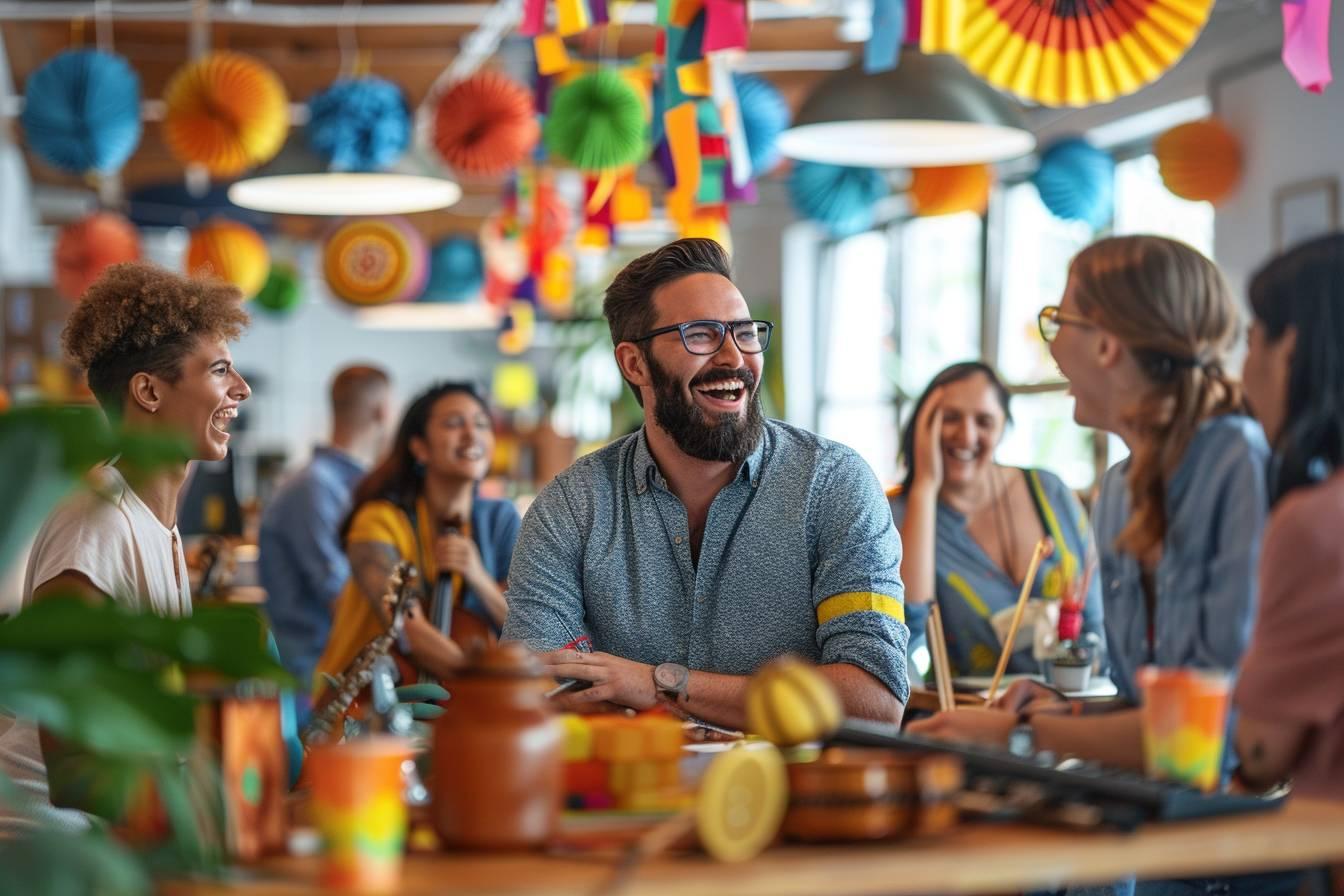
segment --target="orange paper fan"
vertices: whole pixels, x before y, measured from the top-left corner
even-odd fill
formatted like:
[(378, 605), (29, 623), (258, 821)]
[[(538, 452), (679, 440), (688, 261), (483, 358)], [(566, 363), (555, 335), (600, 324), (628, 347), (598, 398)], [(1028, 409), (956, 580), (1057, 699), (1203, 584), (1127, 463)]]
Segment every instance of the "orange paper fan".
[(1107, 101), (1129, 94), (1156, 80), (1182, 56), (1199, 35), (1212, 8), (1212, 0), (967, 0), (959, 54), (968, 67), (994, 86), (1046, 106), (1081, 106)]
[(231, 177), (273, 158), (287, 139), (289, 124), (288, 98), (280, 79), (268, 68), (250, 57), (228, 52), (216, 52), (188, 64), (175, 73), (164, 92), (166, 110), (162, 126), (164, 139), (173, 155), (185, 163), (202, 165), (214, 177)]
[(495, 176), (505, 174), (526, 160), (539, 138), (540, 131), (531, 94), (525, 88), (499, 73), (488, 71), (478, 73), (454, 86), (439, 99), (435, 112), (432, 143), (445, 163), (460, 173), (481, 176)]

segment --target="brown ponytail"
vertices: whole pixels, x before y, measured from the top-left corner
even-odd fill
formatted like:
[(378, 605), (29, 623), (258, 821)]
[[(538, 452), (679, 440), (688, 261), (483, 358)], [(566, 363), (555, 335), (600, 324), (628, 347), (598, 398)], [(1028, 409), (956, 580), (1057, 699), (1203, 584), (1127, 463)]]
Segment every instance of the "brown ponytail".
[(1129, 236), (1103, 239), (1081, 251), (1070, 266), (1070, 288), (1081, 312), (1122, 341), (1152, 386), (1126, 413), (1126, 422), (1137, 435), (1127, 476), (1133, 511), (1115, 547), (1140, 558), (1163, 541), (1167, 527), (1165, 504), (1167, 482), (1177, 469), (1199, 425), (1208, 418), (1244, 409), (1240, 384), (1225, 373), (1226, 356), (1241, 335), (1240, 310), (1218, 268), (1195, 249), (1173, 240), (1152, 236)]

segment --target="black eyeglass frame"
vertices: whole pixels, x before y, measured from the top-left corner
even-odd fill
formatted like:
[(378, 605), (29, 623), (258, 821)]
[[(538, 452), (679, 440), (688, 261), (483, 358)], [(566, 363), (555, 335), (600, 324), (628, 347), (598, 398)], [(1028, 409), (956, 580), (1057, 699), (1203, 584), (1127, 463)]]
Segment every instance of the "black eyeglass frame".
[[(706, 356), (715, 354), (721, 350), (729, 332), (733, 332), (733, 340), (739, 351), (745, 354), (763, 354), (769, 346), (774, 326), (772, 321), (749, 319), (729, 321), (698, 319), (660, 328), (628, 341), (635, 343), (646, 341), (667, 333), (677, 332), (686, 351), (691, 354), (699, 356)], [(720, 338), (711, 351), (694, 351), (686, 341), (686, 328), (701, 325), (709, 325), (718, 329)], [(733, 328), (749, 323), (756, 325), (758, 336), (761, 332), (760, 327), (764, 326), (764, 337), (760, 341), (760, 348), (754, 350), (743, 347)]]

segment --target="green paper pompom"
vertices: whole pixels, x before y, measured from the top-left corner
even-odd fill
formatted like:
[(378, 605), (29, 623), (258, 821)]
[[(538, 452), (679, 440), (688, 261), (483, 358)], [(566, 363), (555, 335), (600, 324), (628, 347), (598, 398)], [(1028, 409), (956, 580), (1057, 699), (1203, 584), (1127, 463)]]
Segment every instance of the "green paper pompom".
[(290, 266), (283, 264), (273, 264), (264, 285), (253, 300), (257, 306), (275, 314), (286, 314), (294, 310), (301, 302), (302, 296), (298, 273)]
[(579, 78), (556, 91), (544, 127), (544, 139), (547, 150), (585, 171), (597, 171), (642, 162), (648, 154), (648, 125), (645, 104), (636, 89), (616, 71), (602, 69)]

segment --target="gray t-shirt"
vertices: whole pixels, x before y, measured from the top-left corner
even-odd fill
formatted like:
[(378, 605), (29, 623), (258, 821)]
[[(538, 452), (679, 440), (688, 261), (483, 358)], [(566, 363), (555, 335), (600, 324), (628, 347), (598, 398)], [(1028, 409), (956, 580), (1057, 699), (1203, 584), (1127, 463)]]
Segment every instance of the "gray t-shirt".
[(787, 652), (824, 664), (849, 663), (872, 674), (903, 702), (908, 698), (903, 588), (899, 575), (900, 543), (882, 490), (870, 468), (854, 450), (778, 421), (766, 421), (760, 444), (710, 505), (697, 564), (692, 563), (686, 510), (669, 490), (649, 451), (643, 429), (579, 460), (543, 489), (525, 516), (508, 578), (509, 614), (503, 636), (548, 651), (589, 635), (594, 649), (645, 663), (680, 662), (693, 669), (735, 675), (752, 674), (762, 663)]

